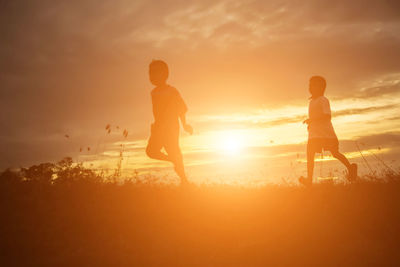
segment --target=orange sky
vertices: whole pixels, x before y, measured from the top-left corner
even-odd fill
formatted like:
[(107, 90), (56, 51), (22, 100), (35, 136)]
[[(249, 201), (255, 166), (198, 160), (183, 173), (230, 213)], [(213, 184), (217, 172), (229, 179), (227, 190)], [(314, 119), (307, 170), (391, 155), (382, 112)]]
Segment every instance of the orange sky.
[[(392, 160), (398, 158), (400, 135), (399, 101), (400, 97), (400, 5), (395, 1), (116, 1), (29, 1), (15, 1), (1, 4), (0, 19), (0, 85), (2, 114), (0, 120), (1, 168), (58, 160), (66, 156), (107, 168), (114, 168), (121, 142), (126, 146), (124, 167), (127, 174), (137, 168), (142, 173), (150, 171), (164, 176), (166, 165), (145, 158), (144, 147), (152, 119), (150, 97), (152, 87), (147, 76), (149, 62), (153, 59), (163, 59), (169, 64), (171, 72), (169, 83), (179, 90), (189, 106), (188, 120), (195, 129), (195, 136), (183, 135), (181, 142), (190, 177), (199, 180), (230, 179), (238, 183), (237, 177), (256, 180), (296, 176), (305, 172), (304, 156), (307, 131), (300, 121), (306, 116), (308, 101), (307, 83), (310, 76), (317, 74), (325, 76), (328, 82), (326, 95), (331, 101), (334, 126), (344, 152), (361, 164), (354, 141), (358, 140), (373, 160), (371, 151), (396, 166)], [(327, 161), (322, 170), (326, 173), (337, 168), (334, 162)], [(114, 127), (109, 136), (104, 128), (107, 123)], [(130, 130), (128, 139), (122, 137), (122, 129)], [(92, 149), (78, 152), (81, 147)]]

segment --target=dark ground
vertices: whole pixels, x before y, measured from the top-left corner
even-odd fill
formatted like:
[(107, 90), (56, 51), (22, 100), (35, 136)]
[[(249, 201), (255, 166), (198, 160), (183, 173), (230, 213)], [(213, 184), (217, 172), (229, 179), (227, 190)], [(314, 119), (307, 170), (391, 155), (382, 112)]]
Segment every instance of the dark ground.
[(268, 265), (303, 266), (395, 266), (400, 264), (400, 183), (398, 178), (385, 182), (364, 182), (348, 185), (318, 185), (311, 188), (269, 186), (257, 189), (220, 186), (193, 187), (184, 189), (172, 186), (153, 186), (141, 183), (130, 183), (119, 185), (84, 179), (67, 179), (63, 182), (52, 183), (31, 179), (22, 179), (5, 172), (0, 177), (1, 247), (0, 266), (264, 266)]

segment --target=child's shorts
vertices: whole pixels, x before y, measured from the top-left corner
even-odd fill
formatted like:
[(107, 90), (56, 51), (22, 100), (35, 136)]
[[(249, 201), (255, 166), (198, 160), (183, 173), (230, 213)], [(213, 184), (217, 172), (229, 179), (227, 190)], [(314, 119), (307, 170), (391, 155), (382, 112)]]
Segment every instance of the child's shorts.
[(337, 138), (312, 138), (314, 139), (309, 139), (307, 145), (307, 151), (312, 151), (317, 153), (321, 153), (323, 148), (324, 151), (328, 150), (332, 152), (338, 151), (339, 147), (339, 143)]

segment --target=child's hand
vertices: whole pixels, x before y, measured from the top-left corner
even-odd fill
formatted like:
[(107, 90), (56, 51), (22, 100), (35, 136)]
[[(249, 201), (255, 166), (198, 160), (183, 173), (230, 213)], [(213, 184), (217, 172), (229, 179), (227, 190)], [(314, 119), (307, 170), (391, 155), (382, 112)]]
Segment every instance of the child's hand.
[(191, 136), (193, 134), (193, 130), (192, 126), (191, 126), (187, 124), (183, 125), (184, 130), (190, 134)]

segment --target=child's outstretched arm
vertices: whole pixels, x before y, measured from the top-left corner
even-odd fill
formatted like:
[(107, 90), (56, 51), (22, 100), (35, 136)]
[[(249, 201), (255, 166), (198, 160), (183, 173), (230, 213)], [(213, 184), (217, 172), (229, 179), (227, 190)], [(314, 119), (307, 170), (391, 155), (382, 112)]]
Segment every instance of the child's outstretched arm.
[(190, 125), (186, 123), (186, 117), (185, 113), (184, 113), (180, 115), (180, 119), (183, 127), (185, 131), (192, 135), (193, 133), (193, 129), (191, 125), (190, 127)]

